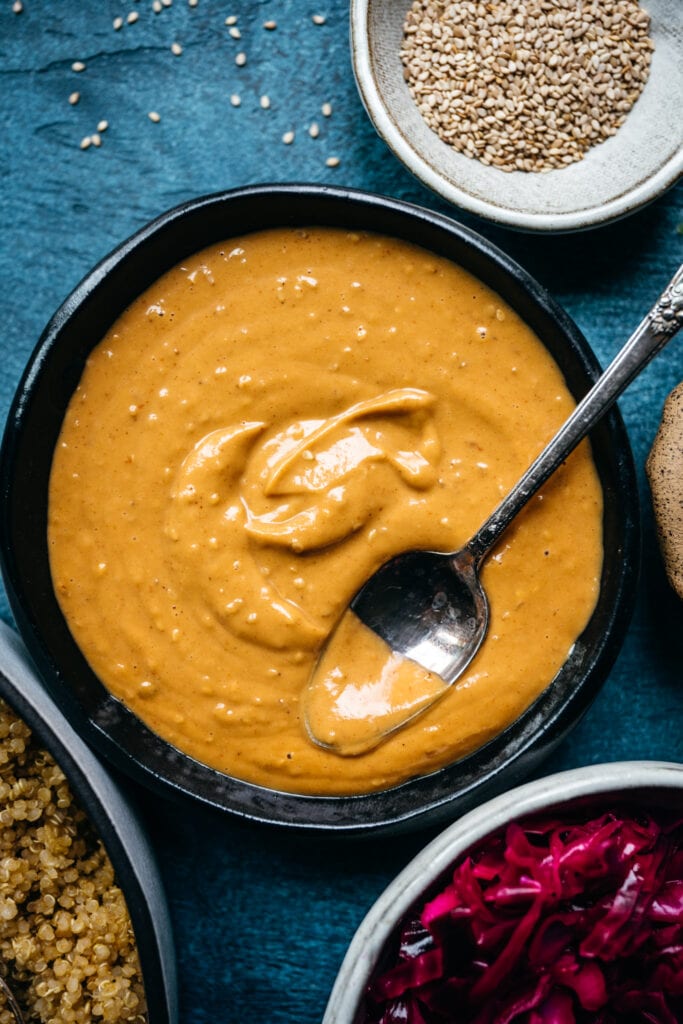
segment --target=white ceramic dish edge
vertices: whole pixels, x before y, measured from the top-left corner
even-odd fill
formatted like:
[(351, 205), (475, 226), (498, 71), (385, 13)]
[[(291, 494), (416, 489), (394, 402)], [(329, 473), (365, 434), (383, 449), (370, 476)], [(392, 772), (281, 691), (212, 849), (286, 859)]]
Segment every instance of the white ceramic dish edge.
[(485, 803), (463, 816), (428, 844), (387, 887), (365, 917), (354, 936), (340, 968), (329, 999), (322, 1024), (359, 1024), (359, 1005), (378, 956), (397, 922), (429, 885), (459, 856), (481, 839), (510, 821), (512, 805), (515, 819), (529, 816), (557, 804), (618, 791), (626, 795), (631, 791), (646, 789), (671, 789), (683, 794), (683, 764), (650, 761), (633, 761), (600, 764), (566, 771), (524, 784)]

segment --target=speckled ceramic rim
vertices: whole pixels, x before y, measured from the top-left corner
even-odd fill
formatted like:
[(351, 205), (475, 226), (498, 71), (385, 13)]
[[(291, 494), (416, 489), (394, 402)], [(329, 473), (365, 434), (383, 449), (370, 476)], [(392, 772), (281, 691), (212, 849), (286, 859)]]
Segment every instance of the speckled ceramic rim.
[(409, 828), (447, 819), (529, 774), (573, 726), (596, 695), (620, 647), (633, 605), (639, 550), (639, 513), (634, 470), (628, 441), (618, 411), (612, 410), (591, 435), (605, 497), (605, 563), (597, 609), (554, 682), (510, 728), (483, 748), (453, 766), (379, 793), (345, 797), (300, 796), (258, 787), (219, 773), (186, 756), (152, 732), (102, 685), (84, 660), (64, 621), (52, 588), (47, 547), (47, 494), (52, 455), (68, 401), (79, 380), (87, 355), (113, 322), (138, 294), (179, 261), (209, 244), (255, 230), (279, 226), (323, 225), (367, 230), (408, 240), (459, 263), (499, 293), (542, 338), (578, 399), (598, 373), (598, 364), (579, 330), (539, 284), (487, 240), (447, 218), (396, 200), (348, 190), (309, 185), (257, 186), (196, 199), (166, 213), (134, 235), (94, 269), (70, 295), (48, 325), (26, 369), (9, 414), (0, 459), (0, 554), (5, 582), (19, 629), (56, 702), (80, 734), (118, 767), (145, 784), (169, 794), (190, 795), (210, 805), (252, 820), (305, 829), (357, 834)]
[(584, 802), (588, 807), (642, 800), (649, 810), (659, 801), (670, 810), (678, 806), (683, 812), (683, 766), (664, 762), (633, 761), (600, 764), (559, 773), (524, 785), (484, 804), (464, 816), (424, 848), (390, 884), (364, 918), (349, 947), (333, 987), (322, 1024), (362, 1024), (362, 1000), (369, 979), (388, 939), (400, 919), (447, 870), (452, 863), (476, 843), (512, 820), (517, 820), (564, 805)]
[(148, 1024), (174, 1024), (178, 1019), (176, 965), (168, 907), (153, 852), (140, 819), (129, 798), (112, 779), (93, 753), (77, 735), (43, 688), (18, 636), (0, 621), (0, 695), (28, 726), (61, 767), (81, 808), (85, 811), (106, 849), (125, 897), (135, 934), (148, 1004)]
[(352, 63), (361, 99), (378, 134), (414, 176), (448, 201), (485, 219), (519, 230), (553, 233), (574, 232), (609, 223), (635, 212), (661, 195), (681, 178), (683, 171), (683, 149), (666, 162), (658, 171), (629, 190), (598, 206), (573, 212), (547, 214), (515, 211), (494, 202), (486, 202), (452, 184), (437, 172), (408, 141), (397, 122), (391, 115), (378, 88), (369, 41), (368, 17), (370, 0), (351, 0), (350, 27)]

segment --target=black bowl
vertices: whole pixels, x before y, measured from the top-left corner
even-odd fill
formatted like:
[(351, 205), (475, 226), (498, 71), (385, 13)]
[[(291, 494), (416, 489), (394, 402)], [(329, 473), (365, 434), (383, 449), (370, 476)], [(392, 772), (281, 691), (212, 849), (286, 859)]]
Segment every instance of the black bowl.
[(105, 847), (124, 895), (136, 940), (147, 1001), (149, 1024), (175, 1024), (178, 1018), (175, 957), (168, 909), (155, 858), (136, 810), (128, 796), (114, 780), (93, 753), (76, 734), (42, 686), (18, 636), (0, 621), (0, 696), (29, 727), (42, 746), (49, 751), (64, 773), (75, 797)]
[(126, 241), (84, 279), (50, 321), (30, 361), (10, 411), (3, 442), (0, 469), (2, 512), (0, 543), (4, 577), (18, 626), (55, 700), (78, 731), (102, 754), (141, 782), (169, 793), (186, 794), (249, 819), (303, 828), (352, 833), (408, 828), (449, 818), (515, 782), (534, 769), (582, 715), (602, 684), (620, 647), (633, 605), (639, 550), (637, 488), (628, 440), (618, 412), (613, 410), (592, 433), (593, 452), (604, 493), (604, 565), (596, 611), (554, 681), (517, 721), (491, 742), (457, 764), (383, 792), (350, 797), (314, 797), (281, 793), (228, 777), (188, 757), (153, 733), (100, 683), (87, 664), (70, 633), (53, 592), (47, 549), (47, 496), (52, 454), (66, 409), (90, 351), (124, 309), (159, 276), (192, 253), (227, 238), (270, 227), (320, 225), (362, 229), (402, 238), (453, 260), (498, 292), (537, 333), (553, 356), (578, 400), (600, 372), (595, 357), (576, 326), (536, 281), (491, 243), (451, 220), (424, 209), (390, 199), (352, 191), (307, 185), (253, 187), (202, 198), (170, 210)]

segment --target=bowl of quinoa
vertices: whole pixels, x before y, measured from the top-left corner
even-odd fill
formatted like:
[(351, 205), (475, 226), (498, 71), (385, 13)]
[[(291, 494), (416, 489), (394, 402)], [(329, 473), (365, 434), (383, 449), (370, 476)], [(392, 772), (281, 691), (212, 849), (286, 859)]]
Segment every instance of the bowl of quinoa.
[[(0, 623), (0, 981), (0, 1024), (13, 1024), (21, 1018), (26, 1024), (101, 1024), (173, 1024), (177, 1019), (174, 959), (167, 908), (151, 848), (129, 800), (70, 727), (40, 685), (16, 635)], [(22, 1018), (12, 1007), (13, 996)]]
[(679, 59), (683, 33), (683, 6), (676, 0), (617, 0), (613, 3), (538, 0), (453, 3), (448, 0), (404, 0), (399, 5), (385, 0), (351, 0), (352, 57), (359, 92), (376, 130), (397, 156), (423, 183), (457, 206), (510, 228), (551, 232), (582, 230), (626, 216), (662, 194), (683, 174), (683, 65)]

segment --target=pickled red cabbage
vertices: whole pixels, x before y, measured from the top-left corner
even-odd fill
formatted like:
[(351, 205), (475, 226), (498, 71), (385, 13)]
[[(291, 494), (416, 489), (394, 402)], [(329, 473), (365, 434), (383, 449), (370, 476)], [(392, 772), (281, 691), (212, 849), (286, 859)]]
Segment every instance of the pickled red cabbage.
[(366, 996), (366, 1024), (576, 1024), (681, 1024), (683, 1020), (683, 820), (614, 810), (590, 820), (535, 819), (513, 824), (485, 840), (456, 864), (444, 886), (402, 923), (380, 971), (372, 978)]

